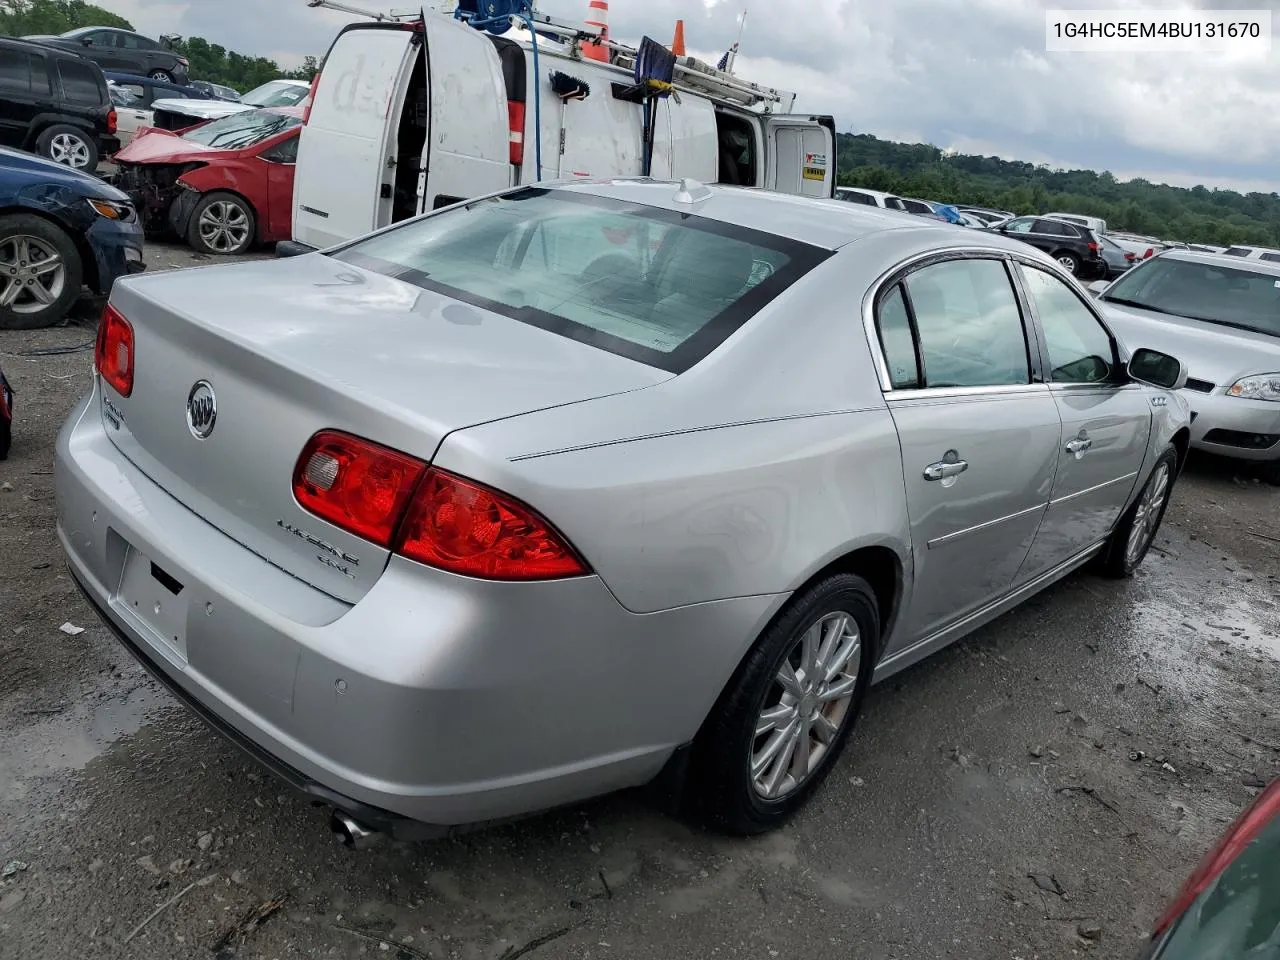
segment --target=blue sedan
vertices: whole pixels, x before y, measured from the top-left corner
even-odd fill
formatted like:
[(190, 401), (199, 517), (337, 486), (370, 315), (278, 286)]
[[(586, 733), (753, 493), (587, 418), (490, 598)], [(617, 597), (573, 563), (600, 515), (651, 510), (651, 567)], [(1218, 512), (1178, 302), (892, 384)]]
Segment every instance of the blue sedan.
[(143, 271), (143, 231), (136, 212), (127, 195), (94, 176), (29, 154), (0, 148), (0, 329), (30, 329), (52, 325), (65, 317), (86, 286), (96, 295), (108, 295), (116, 278)]

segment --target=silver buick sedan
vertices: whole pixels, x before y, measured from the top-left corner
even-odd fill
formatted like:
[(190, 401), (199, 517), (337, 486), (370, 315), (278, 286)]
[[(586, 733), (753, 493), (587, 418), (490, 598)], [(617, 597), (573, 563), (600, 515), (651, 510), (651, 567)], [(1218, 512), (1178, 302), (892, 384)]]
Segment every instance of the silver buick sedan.
[(94, 384), (63, 427), (57, 446), (58, 531), (75, 580), (123, 644), (195, 712), (279, 774), (335, 810), (333, 825), (353, 838), (375, 829), (413, 837), (537, 811), (649, 783), (677, 807), (730, 834), (752, 834), (781, 824), (821, 785), (850, 737), (868, 686), (938, 650), (1091, 560), (1109, 576), (1129, 576), (1150, 548), (1189, 443), (1181, 363), (1153, 350), (1122, 351), (1089, 297), (1050, 259), (1017, 241), (854, 205), (684, 182), (605, 181), (523, 188), (439, 211), (320, 254), (130, 278), (117, 284), (99, 327)]

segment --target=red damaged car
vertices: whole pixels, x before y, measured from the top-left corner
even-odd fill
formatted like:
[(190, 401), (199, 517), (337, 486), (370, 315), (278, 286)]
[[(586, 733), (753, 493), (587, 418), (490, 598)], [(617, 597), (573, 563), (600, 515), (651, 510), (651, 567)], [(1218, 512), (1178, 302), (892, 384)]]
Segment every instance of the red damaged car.
[(201, 253), (227, 255), (245, 253), (256, 244), (270, 243), (291, 238), (294, 176), (303, 111), (301, 107), (263, 109), (238, 113), (177, 132), (150, 129), (142, 132), (113, 158), (120, 169), (113, 182), (131, 196), (149, 233), (162, 233), (171, 228)]

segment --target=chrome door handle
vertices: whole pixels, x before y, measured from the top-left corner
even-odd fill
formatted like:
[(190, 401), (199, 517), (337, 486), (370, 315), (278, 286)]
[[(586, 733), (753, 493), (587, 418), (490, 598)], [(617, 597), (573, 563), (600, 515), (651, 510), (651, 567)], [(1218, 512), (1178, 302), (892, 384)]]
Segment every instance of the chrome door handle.
[(923, 472), (924, 478), (928, 481), (940, 481), (956, 477), (968, 469), (968, 461), (961, 460), (949, 461), (945, 460), (937, 462), (926, 467)]
[(1076, 456), (1079, 456), (1092, 447), (1092, 440), (1085, 438), (1077, 438), (1067, 443), (1065, 449), (1070, 453)]

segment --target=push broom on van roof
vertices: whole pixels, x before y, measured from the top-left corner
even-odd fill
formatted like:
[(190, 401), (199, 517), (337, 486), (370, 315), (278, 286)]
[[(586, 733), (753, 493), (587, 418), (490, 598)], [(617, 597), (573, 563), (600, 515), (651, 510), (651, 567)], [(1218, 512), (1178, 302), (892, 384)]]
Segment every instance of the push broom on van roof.
[[(834, 118), (793, 112), (797, 95), (744, 79), (645, 37), (640, 47), (627, 46), (608, 36), (606, 0), (591, 0), (583, 23), (564, 22), (536, 11), (527, 0), (461, 0), (453, 14), (424, 10), (408, 13), (378, 13), (331, 0), (308, 0), (308, 4), (367, 17), (341, 30), (323, 61), (299, 146), (293, 209), (293, 242), (280, 244), (278, 252), (287, 256), (330, 247), (419, 214), (519, 186), (554, 180), (646, 176), (740, 185), (817, 198), (833, 197), (836, 171)], [(683, 29), (672, 46), (683, 46)]]

